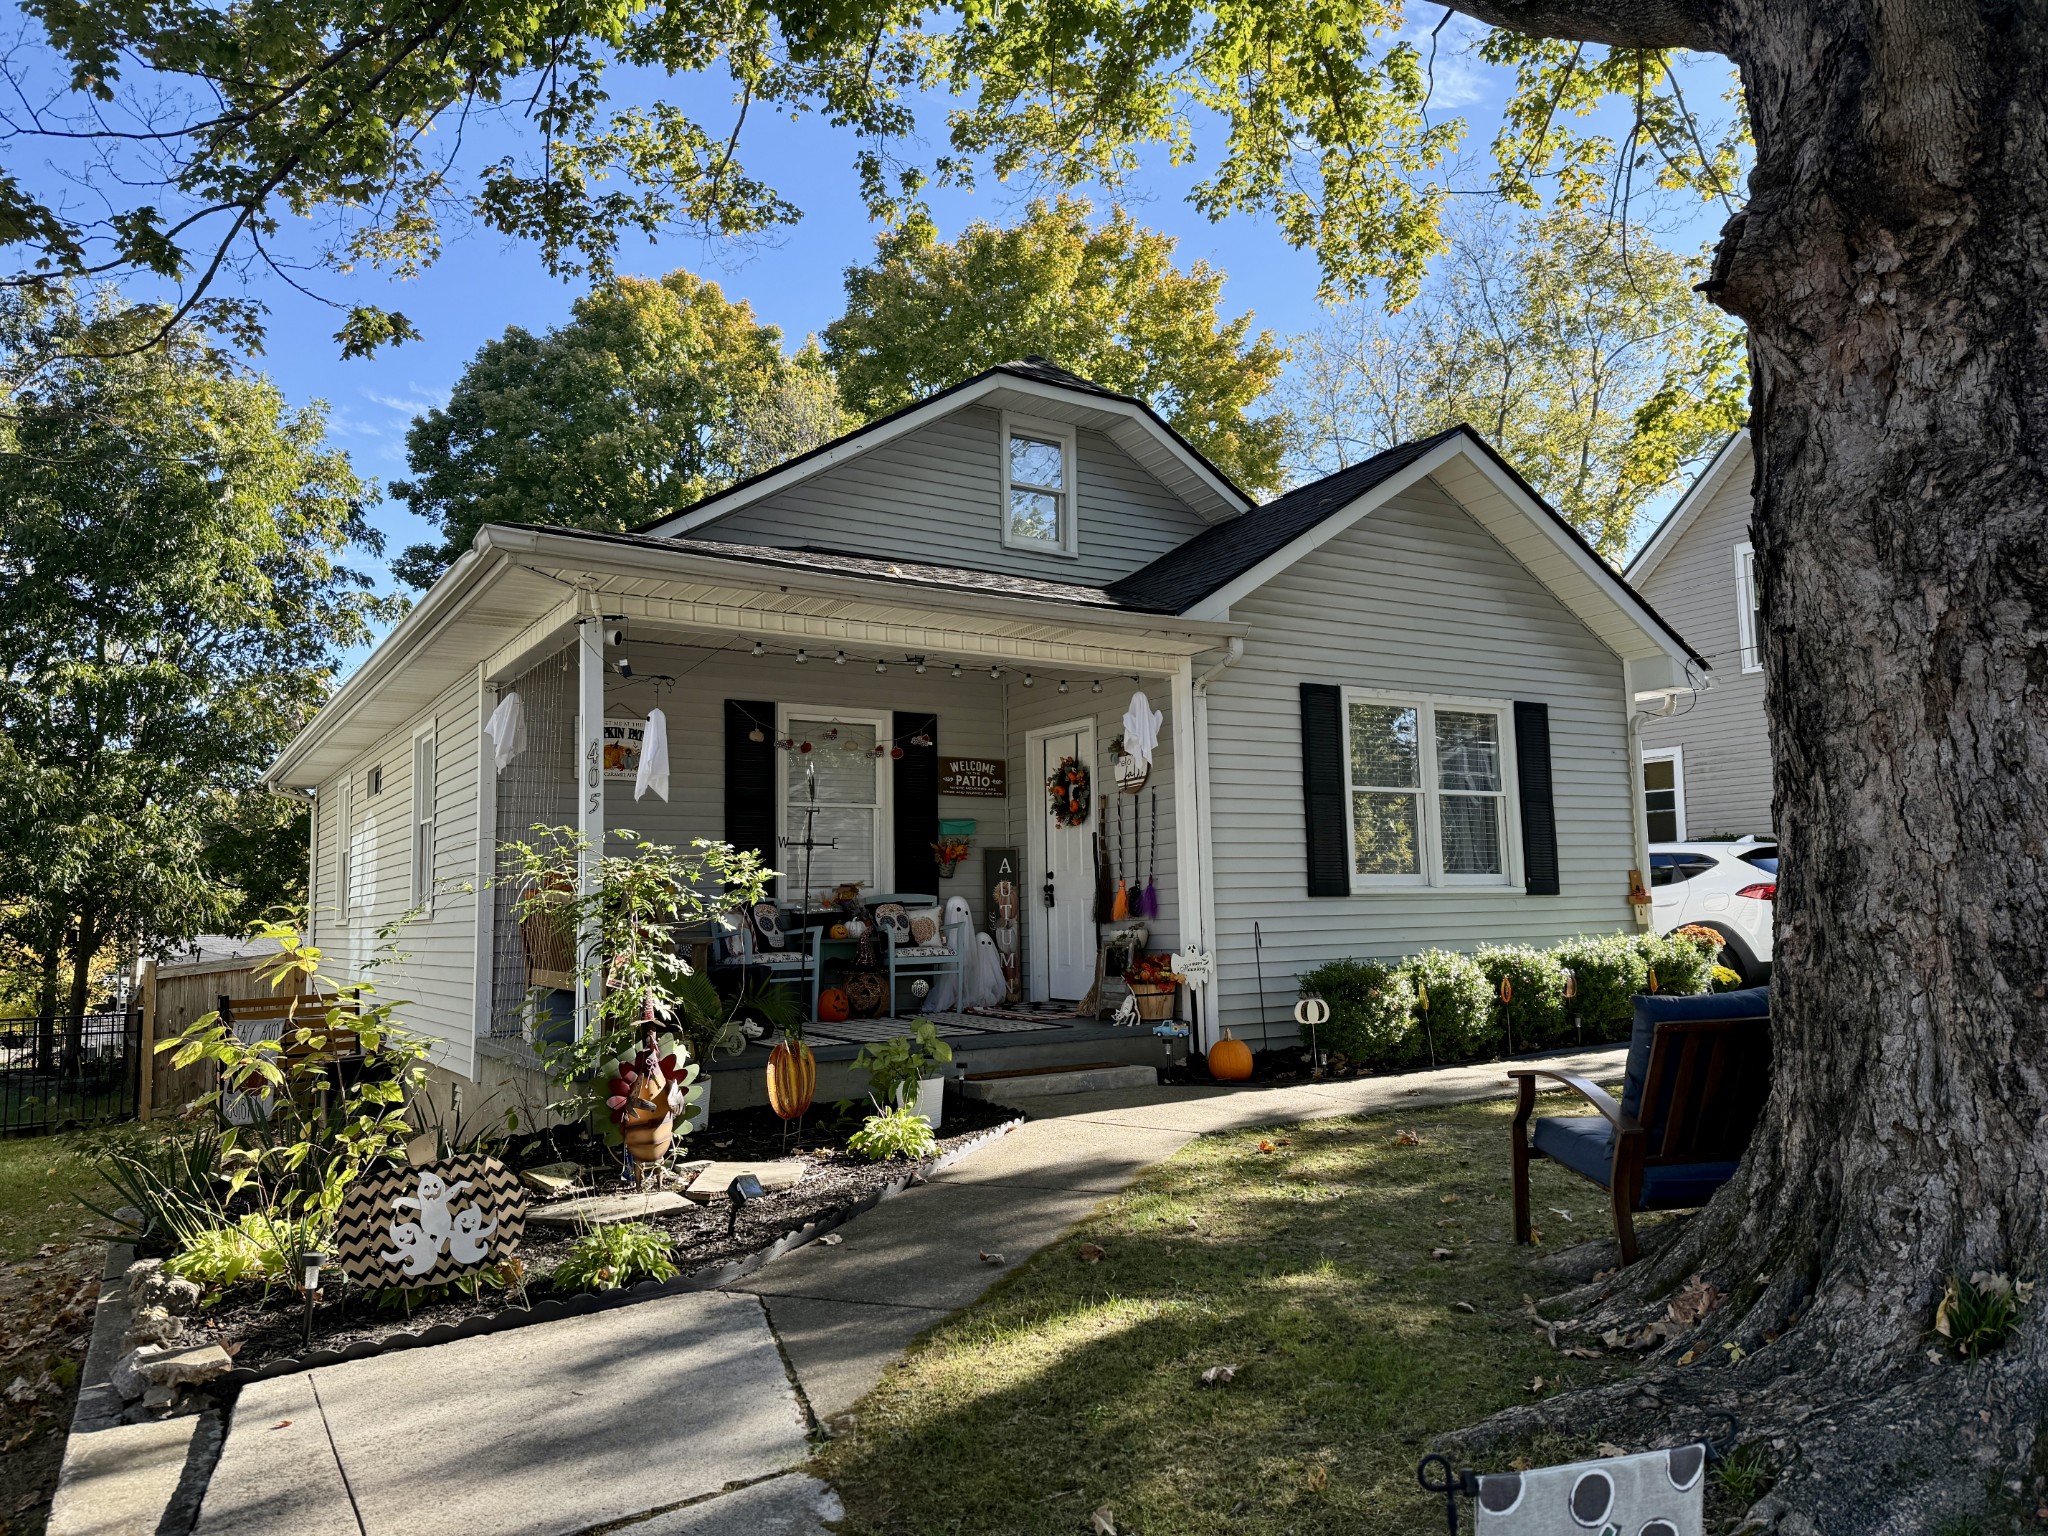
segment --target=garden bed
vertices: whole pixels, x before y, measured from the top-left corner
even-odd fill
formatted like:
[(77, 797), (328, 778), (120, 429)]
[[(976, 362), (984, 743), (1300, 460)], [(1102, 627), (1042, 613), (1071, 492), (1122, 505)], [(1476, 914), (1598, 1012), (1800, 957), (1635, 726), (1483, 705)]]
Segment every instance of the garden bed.
[[(989, 1102), (949, 1098), (935, 1154), (917, 1162), (870, 1162), (844, 1150), (847, 1137), (860, 1125), (859, 1115), (837, 1120), (823, 1107), (785, 1140), (783, 1124), (766, 1108), (724, 1112), (677, 1155), (690, 1161), (757, 1162), (801, 1156), (806, 1171), (794, 1188), (749, 1203), (728, 1238), (729, 1207), (723, 1198), (646, 1220), (668, 1237), (677, 1276), (616, 1292), (556, 1291), (548, 1278), (576, 1238), (573, 1230), (529, 1222), (517, 1256), (524, 1267), (525, 1294), (486, 1287), (477, 1297), (449, 1289), (415, 1293), (333, 1290), (315, 1310), (310, 1345), (306, 1338), (304, 1313), (296, 1291), (245, 1284), (229, 1289), (204, 1311), (195, 1341), (220, 1344), (236, 1359), (231, 1384), (314, 1365), (564, 1315), (636, 1296), (723, 1285), (765, 1260), (811, 1240), (1022, 1119), (1018, 1112)], [(578, 1131), (559, 1131), (518, 1140), (498, 1152), (517, 1170), (571, 1159), (592, 1170), (579, 1194), (621, 1189), (610, 1155)]]

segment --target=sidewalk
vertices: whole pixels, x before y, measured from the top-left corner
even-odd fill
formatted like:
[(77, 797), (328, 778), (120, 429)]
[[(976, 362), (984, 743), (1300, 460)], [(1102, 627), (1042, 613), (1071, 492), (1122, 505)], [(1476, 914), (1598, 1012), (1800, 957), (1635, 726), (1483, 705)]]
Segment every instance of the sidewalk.
[[(241, 1394), (196, 1527), (200, 1536), (429, 1536), (444, 1532), (563, 1536), (600, 1529), (636, 1536), (819, 1536), (840, 1509), (826, 1485), (797, 1471), (809, 1452), (807, 1415), (827, 1429), (869, 1391), (911, 1340), (1063, 1234), (1144, 1170), (1202, 1134), (1327, 1117), (1429, 1107), (1506, 1093), (1499, 1063), (1384, 1078), (1269, 1088), (1147, 1088), (1032, 1100), (1032, 1120), (944, 1173), (845, 1226), (840, 1244), (806, 1246), (722, 1292), (674, 1297), (622, 1310), (315, 1370), (249, 1387)], [(1624, 1046), (1542, 1057), (1559, 1068), (1610, 1080), (1622, 1071)]]

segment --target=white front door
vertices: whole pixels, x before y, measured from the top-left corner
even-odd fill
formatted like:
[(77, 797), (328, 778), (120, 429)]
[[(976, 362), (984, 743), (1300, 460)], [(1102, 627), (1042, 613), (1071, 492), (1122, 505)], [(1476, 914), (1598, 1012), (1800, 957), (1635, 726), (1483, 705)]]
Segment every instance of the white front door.
[[(1032, 734), (1030, 756), (1037, 782), (1031, 789), (1038, 803), (1030, 842), (1034, 887), (1025, 893), (1026, 927), (1033, 934), (1030, 994), (1035, 1000), (1079, 1000), (1093, 988), (1097, 945), (1093, 912), (1095, 880), (1093, 842), (1100, 801), (1100, 766), (1095, 760), (1094, 725), (1084, 722)], [(1070, 760), (1087, 771), (1089, 812), (1084, 823), (1062, 825), (1048, 785)]]

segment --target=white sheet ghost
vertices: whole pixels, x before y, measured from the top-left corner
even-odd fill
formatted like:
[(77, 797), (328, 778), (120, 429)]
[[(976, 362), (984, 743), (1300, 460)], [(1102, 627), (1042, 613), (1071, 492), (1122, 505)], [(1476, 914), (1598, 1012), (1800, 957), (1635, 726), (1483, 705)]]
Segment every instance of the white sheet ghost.
[(523, 702), (516, 691), (508, 691), (501, 698), (485, 726), (485, 732), (492, 740), (495, 769), (501, 774), (509, 763), (526, 749), (527, 741)]
[(1002, 965), (1000, 954), (992, 936), (983, 933), (977, 934), (974, 949), (969, 950), (963, 1007), (990, 1007), (1000, 1005), (1008, 999), (1008, 983)]
[(394, 1220), (389, 1229), (389, 1239), (394, 1246), (394, 1251), (381, 1253), (380, 1258), (386, 1263), (400, 1266), (407, 1276), (416, 1277), (429, 1271), (439, 1259), (439, 1244), (428, 1241), (418, 1224)]
[(418, 1227), (432, 1255), (437, 1256), (454, 1229), (454, 1218), (448, 1207), (448, 1202), (462, 1192), (472, 1188), (470, 1181), (462, 1181), (451, 1187), (436, 1173), (422, 1171), (419, 1175), (416, 1197), (398, 1197), (391, 1202), (393, 1211), (409, 1207), (419, 1212)]
[(656, 708), (649, 711), (643, 732), (642, 747), (634, 791), (634, 800), (642, 799), (650, 788), (664, 801), (669, 800), (669, 776), (670, 760), (666, 717), (662, 710)]
[(965, 956), (963, 970), (957, 980), (953, 973), (942, 973), (936, 980), (927, 1003), (928, 1010), (935, 1012), (955, 1010), (967, 1006), (964, 995), (969, 989), (965, 984), (975, 961), (974, 928), (971, 908), (964, 898), (956, 896), (946, 900), (943, 915), (943, 931), (953, 952)]
[(1159, 730), (1163, 720), (1163, 713), (1153, 709), (1147, 696), (1142, 690), (1133, 693), (1122, 722), (1124, 752), (1142, 768), (1150, 765), (1159, 737)]

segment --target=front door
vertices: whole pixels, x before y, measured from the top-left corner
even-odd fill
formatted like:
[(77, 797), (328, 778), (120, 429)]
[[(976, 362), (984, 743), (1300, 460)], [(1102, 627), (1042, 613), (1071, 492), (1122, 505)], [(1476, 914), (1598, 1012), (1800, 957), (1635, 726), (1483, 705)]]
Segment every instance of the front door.
[[(1096, 947), (1093, 840), (1100, 799), (1093, 724), (1083, 722), (1033, 734), (1032, 761), (1037, 781), (1032, 789), (1037, 805), (1031, 848), (1035, 887), (1025, 898), (1037, 921), (1026, 920), (1027, 930), (1035, 935), (1030, 993), (1034, 999), (1079, 1000), (1094, 986)], [(1088, 816), (1077, 824), (1067, 824), (1049, 785), (1076, 766), (1087, 774)]]

